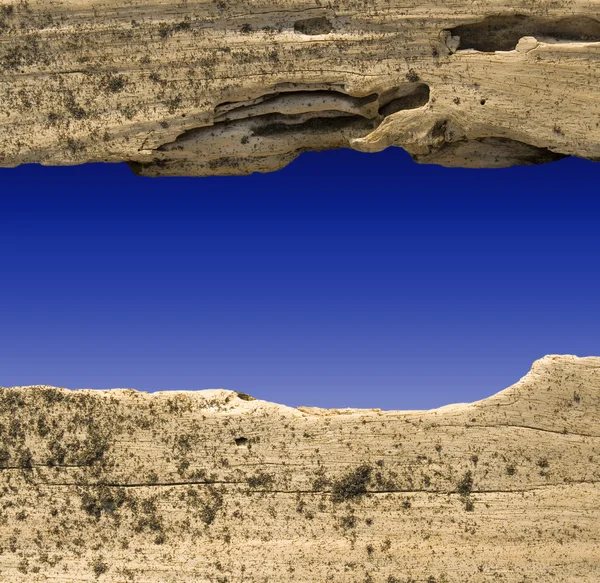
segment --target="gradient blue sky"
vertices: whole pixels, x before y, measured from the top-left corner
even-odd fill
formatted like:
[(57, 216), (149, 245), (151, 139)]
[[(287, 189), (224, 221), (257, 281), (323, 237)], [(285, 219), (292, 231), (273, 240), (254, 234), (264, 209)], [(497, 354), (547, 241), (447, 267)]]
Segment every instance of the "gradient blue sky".
[(426, 408), (484, 398), (516, 382), (537, 358), (549, 353), (600, 355), (600, 164), (572, 158), (547, 165), (496, 170), (468, 170), (416, 165), (401, 149), (392, 148), (375, 155), (342, 150), (306, 154), (278, 173), (245, 177), (147, 179), (134, 176), (125, 165), (90, 165), (68, 168), (25, 167), (0, 170), (0, 386), (47, 384), (75, 388), (133, 387), (142, 390), (228, 388), (289, 405), (376, 407), (387, 409)]

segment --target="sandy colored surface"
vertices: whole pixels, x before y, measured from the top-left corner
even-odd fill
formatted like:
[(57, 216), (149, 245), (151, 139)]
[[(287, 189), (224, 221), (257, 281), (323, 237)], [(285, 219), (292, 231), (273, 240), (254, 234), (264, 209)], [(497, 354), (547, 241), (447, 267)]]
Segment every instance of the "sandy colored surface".
[(62, 582), (215, 583), (293, 582), (422, 583), (547, 582), (598, 583), (600, 572), (600, 358), (550, 356), (535, 362), (531, 372), (515, 385), (485, 400), (427, 411), (337, 410), (285, 407), (226, 390), (146, 394), (131, 390), (75, 391), (46, 387), (0, 389), (0, 580), (4, 583)]
[(549, 1), (493, 0), (418, 3), (413, 0), (314, 0), (184, 0), (180, 2), (138, 0), (0, 0), (0, 167), (36, 162), (48, 165), (69, 165), (90, 161), (127, 162), (142, 175), (188, 175), (243, 174), (272, 171), (288, 164), (302, 151), (347, 147), (371, 153), (392, 146), (403, 147), (419, 162), (472, 167), (496, 167), (547, 162), (571, 155), (600, 161), (600, 3), (596, 0)]

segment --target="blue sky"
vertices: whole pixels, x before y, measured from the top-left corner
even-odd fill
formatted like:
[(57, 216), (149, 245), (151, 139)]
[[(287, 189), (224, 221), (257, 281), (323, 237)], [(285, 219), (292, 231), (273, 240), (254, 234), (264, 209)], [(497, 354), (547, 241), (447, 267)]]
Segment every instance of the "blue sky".
[(542, 166), (489, 170), (450, 169), (413, 163), (406, 153), (394, 147), (376, 155), (343, 150), (306, 154), (278, 173), (240, 177), (147, 179), (134, 176), (125, 165), (89, 165), (67, 168), (24, 167), (0, 170), (2, 188), (0, 196), (0, 385), (50, 384), (72, 388), (132, 387), (142, 390), (228, 388), (289, 405), (376, 407), (387, 409), (426, 408), (484, 398), (517, 381), (537, 358), (549, 353), (600, 355), (600, 164), (572, 158)]

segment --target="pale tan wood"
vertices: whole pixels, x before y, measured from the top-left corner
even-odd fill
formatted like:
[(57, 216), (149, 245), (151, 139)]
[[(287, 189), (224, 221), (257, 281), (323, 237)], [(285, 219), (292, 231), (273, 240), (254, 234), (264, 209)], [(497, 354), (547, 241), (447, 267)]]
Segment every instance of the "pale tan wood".
[(47, 387), (0, 389), (0, 580), (4, 583), (101, 581), (151, 583), (212, 582), (430, 582), (462, 583), (551, 581), (596, 583), (600, 576), (600, 359), (551, 356), (536, 362), (531, 372), (514, 386), (476, 403), (452, 405), (429, 411), (333, 410), (287, 407), (225, 390), (147, 394), (131, 390), (77, 391)]
[(130, 162), (134, 171), (148, 175), (244, 174), (281, 168), (304, 150), (348, 147), (372, 153), (393, 145), (407, 149), (418, 162), (489, 168), (551, 161), (567, 155), (600, 160), (600, 3), (596, 0), (541, 2), (488, 0), (417, 3), (411, 0), (344, 0), (214, 1), (80, 0), (0, 0), (0, 166), (37, 162), (48, 165), (79, 164), (87, 161)]

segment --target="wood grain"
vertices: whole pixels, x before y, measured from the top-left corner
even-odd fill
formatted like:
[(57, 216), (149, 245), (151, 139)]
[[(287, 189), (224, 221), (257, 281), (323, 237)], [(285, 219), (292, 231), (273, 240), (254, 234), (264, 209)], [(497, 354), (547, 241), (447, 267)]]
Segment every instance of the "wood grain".
[(429, 411), (335, 410), (287, 407), (226, 390), (146, 394), (131, 390), (77, 391), (47, 387), (20, 387), (0, 390), (0, 579), (3, 583), (62, 582), (287, 582), (460, 583), (556, 581), (594, 583), (600, 579), (600, 359), (551, 356), (537, 361), (529, 374), (510, 388), (476, 403), (452, 405)]
[(127, 162), (142, 175), (197, 175), (265, 173), (288, 164), (303, 151), (347, 147), (371, 153), (392, 146), (403, 147), (419, 162), (472, 167), (494, 167), (548, 162), (572, 155), (600, 161), (600, 3), (596, 0), (546, 1), (488, 0), (416, 3), (412, 0), (278, 0), (184, 0), (177, 2), (138, 0), (0, 0), (0, 166), (38, 162), (47, 165), (79, 164), (90, 161)]

